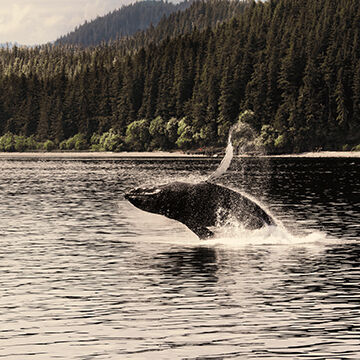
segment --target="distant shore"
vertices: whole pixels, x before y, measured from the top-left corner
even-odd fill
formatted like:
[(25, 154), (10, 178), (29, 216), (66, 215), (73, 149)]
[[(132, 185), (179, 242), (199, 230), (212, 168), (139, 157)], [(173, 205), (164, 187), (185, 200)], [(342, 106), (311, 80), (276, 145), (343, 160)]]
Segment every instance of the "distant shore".
[(273, 155), (267, 155), (270, 157), (287, 157), (294, 158), (298, 157), (307, 158), (330, 158), (334, 157), (345, 158), (360, 158), (360, 151), (320, 151), (318, 152), (308, 152), (296, 154)]
[[(174, 152), (165, 152), (161, 151), (151, 152), (76, 152), (69, 151), (67, 152), (59, 152), (54, 151), (50, 152), (0, 152), (0, 159), (29, 159), (33, 158), (46, 159), (89, 159), (126, 158), (196, 158), (211, 157), (207, 155), (186, 153), (178, 151)], [(310, 152), (295, 154), (271, 155), (265, 155), (265, 157), (270, 157), (279, 158), (283, 157), (290, 158), (329, 158), (333, 157), (346, 158), (360, 158), (360, 151), (322, 151), (320, 152)], [(219, 154), (212, 157), (219, 158), (223, 156)], [(249, 155), (245, 155), (244, 157), (249, 157)]]
[(102, 152), (80, 151), (53, 151), (49, 152), (0, 152), (0, 159), (15, 159), (19, 158), (23, 159), (30, 158), (37, 158), (52, 159), (57, 158), (72, 159), (80, 158), (78, 159), (86, 158), (103, 159), (112, 158), (172, 158), (170, 157), (179, 158), (184, 157), (182, 158), (204, 157), (204, 155), (194, 154), (189, 154), (181, 152), (165, 152), (161, 151), (151, 152)]

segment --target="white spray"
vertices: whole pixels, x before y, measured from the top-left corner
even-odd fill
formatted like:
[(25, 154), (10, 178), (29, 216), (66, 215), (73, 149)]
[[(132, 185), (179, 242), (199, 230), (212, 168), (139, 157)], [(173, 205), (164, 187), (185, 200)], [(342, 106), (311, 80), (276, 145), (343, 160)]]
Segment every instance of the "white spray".
[(234, 131), (236, 132), (236, 148), (240, 153), (245, 154), (251, 151), (251, 153), (262, 153), (261, 149), (259, 149), (259, 145), (256, 139), (256, 135), (255, 133), (249, 124), (254, 114), (251, 110), (246, 110), (239, 115), (238, 122), (231, 127), (229, 132), (227, 148), (226, 149), (225, 155), (216, 171), (208, 177), (208, 181), (214, 180), (222, 175), (226, 172), (229, 167), (233, 157), (234, 152), (234, 148), (232, 143), (232, 139)]
[(232, 135), (233, 131), (236, 126), (235, 124), (234, 126), (232, 126), (229, 132), (228, 142), (225, 155), (220, 164), (214, 173), (213, 173), (209, 176), (208, 181), (214, 180), (215, 179), (219, 177), (226, 172), (229, 167), (232, 160), (234, 151), (232, 143)]

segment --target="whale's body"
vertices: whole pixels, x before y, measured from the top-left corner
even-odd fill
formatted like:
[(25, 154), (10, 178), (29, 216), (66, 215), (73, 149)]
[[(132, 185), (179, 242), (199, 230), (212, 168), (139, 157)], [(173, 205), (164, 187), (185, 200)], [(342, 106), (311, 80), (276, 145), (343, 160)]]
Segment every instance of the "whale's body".
[(230, 218), (242, 223), (245, 228), (250, 229), (258, 229), (268, 225), (275, 225), (274, 220), (257, 204), (245, 196), (238, 192), (222, 186), (208, 182), (203, 182), (196, 184), (192, 184), (180, 182), (176, 182), (168, 184), (148, 188), (138, 188), (126, 193), (125, 198), (137, 207), (143, 210), (165, 216), (183, 223), (201, 239), (210, 237), (214, 234), (207, 227), (215, 226), (223, 223)]

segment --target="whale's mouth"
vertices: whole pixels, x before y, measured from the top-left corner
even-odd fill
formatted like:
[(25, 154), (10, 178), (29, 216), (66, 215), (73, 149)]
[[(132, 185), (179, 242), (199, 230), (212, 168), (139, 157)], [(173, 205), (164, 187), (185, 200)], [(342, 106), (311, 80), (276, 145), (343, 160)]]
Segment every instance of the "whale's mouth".
[(157, 194), (161, 191), (159, 188), (148, 188), (140, 187), (131, 190), (124, 195), (125, 199), (130, 200), (128, 201), (132, 200), (143, 199), (148, 198)]

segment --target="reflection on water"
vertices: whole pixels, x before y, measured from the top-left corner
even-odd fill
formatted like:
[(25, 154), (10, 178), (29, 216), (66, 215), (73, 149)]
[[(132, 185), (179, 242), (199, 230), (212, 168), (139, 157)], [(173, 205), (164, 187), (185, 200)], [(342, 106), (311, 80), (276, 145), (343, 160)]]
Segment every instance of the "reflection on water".
[[(164, 218), (140, 212), (123, 200), (123, 192), (144, 182), (165, 182), (180, 178), (189, 180), (204, 179), (216, 163), (209, 160), (185, 161), (149, 161), (45, 162), (23, 161), (0, 162), (0, 241), (0, 316), (2, 330), (0, 334), (0, 358), (11, 359), (277, 359), (360, 359), (360, 291), (359, 198), (359, 161), (286, 159), (273, 161), (264, 176), (268, 182), (261, 195), (262, 201), (284, 222), (290, 233), (281, 230), (255, 233), (240, 232), (237, 238), (200, 242), (182, 225)], [(238, 172), (234, 166), (222, 181), (231, 181), (250, 193), (259, 192), (261, 180), (250, 182), (251, 171)], [(261, 176), (256, 167), (250, 167), (256, 176)]]

